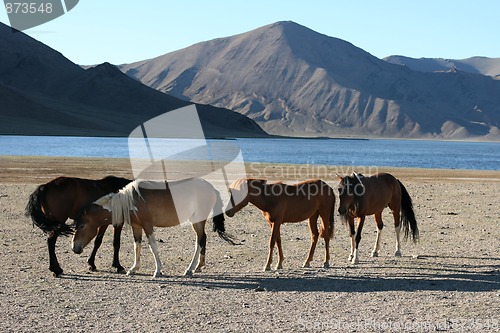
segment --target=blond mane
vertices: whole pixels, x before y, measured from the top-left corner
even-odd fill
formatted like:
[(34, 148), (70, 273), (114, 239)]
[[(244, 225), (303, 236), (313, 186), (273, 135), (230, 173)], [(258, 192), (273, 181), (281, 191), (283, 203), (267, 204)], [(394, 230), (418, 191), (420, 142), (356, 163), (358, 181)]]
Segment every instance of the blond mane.
[(130, 215), (132, 211), (137, 215), (137, 207), (135, 206), (135, 202), (134, 193), (137, 193), (137, 197), (143, 199), (139, 189), (139, 182), (136, 180), (127, 185), (116, 193), (111, 196), (111, 201), (110, 205), (112, 214), (112, 222), (113, 226), (120, 226), (124, 224), (124, 223), (129, 224), (131, 223)]

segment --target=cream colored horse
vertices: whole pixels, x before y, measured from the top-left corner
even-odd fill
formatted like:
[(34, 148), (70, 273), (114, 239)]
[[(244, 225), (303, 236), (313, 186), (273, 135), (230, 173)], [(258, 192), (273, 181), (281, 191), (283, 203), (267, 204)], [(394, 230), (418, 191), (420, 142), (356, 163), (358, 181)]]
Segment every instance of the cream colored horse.
[(197, 240), (193, 257), (184, 275), (192, 275), (193, 269), (198, 273), (205, 264), (205, 256), (206, 244), (205, 223), (211, 212), (220, 213), (213, 217), (214, 229), (225, 241), (232, 242), (225, 233), (222, 203), (219, 192), (209, 183), (202, 179), (193, 178), (187, 180), (167, 183), (163, 182), (134, 181), (115, 194), (106, 195), (81, 211), (80, 215), (75, 220), (77, 227), (73, 240), (73, 251), (79, 254), (95, 235), (99, 226), (109, 224), (120, 226), (125, 223), (131, 225), (134, 237), (135, 261), (126, 274), (131, 274), (139, 270), (142, 235), (142, 229), (145, 233), (156, 265), (153, 277), (161, 276), (161, 263), (156, 242), (153, 231), (153, 227), (172, 227), (186, 221), (190, 222), (197, 236)]

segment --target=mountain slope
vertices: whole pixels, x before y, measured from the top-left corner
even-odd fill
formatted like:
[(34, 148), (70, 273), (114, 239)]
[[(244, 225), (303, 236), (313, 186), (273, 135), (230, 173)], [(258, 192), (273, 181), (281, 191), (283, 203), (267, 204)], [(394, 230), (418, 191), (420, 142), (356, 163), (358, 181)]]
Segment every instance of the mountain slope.
[[(116, 67), (107, 63), (85, 70), (76, 65), (52, 49), (20, 32), (13, 33), (11, 28), (0, 23), (0, 124), (0, 134), (57, 135), (126, 136), (136, 127), (145, 121), (171, 110), (190, 104), (189, 102), (167, 95), (150, 88), (120, 72)], [(255, 122), (230, 110), (203, 105), (198, 105), (198, 111), (205, 135), (214, 137), (231, 136), (263, 136), (267, 135)]]
[(500, 79), (500, 58), (474, 57), (459, 60), (455, 59), (431, 58), (419, 58), (419, 59), (395, 55), (384, 58), (385, 61), (395, 64), (408, 66), (410, 69), (418, 71), (426, 72), (447, 71), (457, 69), (466, 72), (490, 76), (496, 79)]
[(243, 34), (204, 42), (152, 59), (119, 66), (122, 71), (151, 87), (184, 99), (228, 108), (240, 112), (255, 120), (269, 133), (291, 135), (357, 135), (368, 136), (462, 138), (478, 137), (496, 139), (500, 125), (500, 82), (487, 77), (458, 71), (454, 73), (422, 73), (381, 60), (347, 42), (320, 34), (293, 22), (279, 22)]

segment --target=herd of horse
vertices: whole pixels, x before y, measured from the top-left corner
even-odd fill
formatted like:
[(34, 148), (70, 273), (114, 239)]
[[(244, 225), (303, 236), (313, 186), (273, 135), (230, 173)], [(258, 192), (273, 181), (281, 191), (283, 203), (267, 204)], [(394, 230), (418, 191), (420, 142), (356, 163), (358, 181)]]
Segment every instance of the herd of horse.
[[(124, 224), (130, 225), (133, 233), (135, 256), (134, 263), (126, 274), (132, 274), (139, 269), (143, 230), (156, 263), (153, 277), (161, 276), (161, 263), (154, 234), (153, 227), (172, 227), (188, 221), (196, 234), (195, 250), (191, 261), (185, 272), (187, 276), (200, 271), (205, 264), (206, 240), (205, 225), (212, 212), (213, 231), (228, 243), (235, 244), (232, 237), (225, 232), (225, 215), (232, 217), (250, 202), (260, 210), (271, 228), (268, 257), (264, 269), (270, 271), (275, 244), (278, 250), (277, 270), (283, 268), (283, 254), (280, 232), (281, 224), (308, 221), (311, 238), (310, 250), (302, 267), (310, 267), (319, 237), (324, 238), (325, 248), (323, 267), (329, 268), (329, 244), (334, 234), (335, 190), (322, 180), (316, 179), (290, 185), (281, 182), (271, 183), (264, 179), (241, 178), (229, 185), (230, 199), (228, 206), (224, 207), (219, 193), (212, 184), (200, 178), (169, 182), (157, 182), (109, 176), (99, 180), (64, 177), (59, 177), (45, 184), (38, 186), (30, 196), (26, 208), (26, 215), (48, 235), (49, 269), (56, 277), (63, 273), (55, 253), (57, 237), (73, 235), (72, 250), (79, 254), (95, 238), (93, 250), (87, 261), (90, 270), (96, 271), (95, 257), (107, 229), (111, 224), (114, 229), (114, 253), (112, 265), (119, 272), (125, 272), (119, 261), (120, 237)], [(355, 264), (359, 262), (358, 251), (365, 216), (374, 215), (378, 232), (372, 255), (378, 257), (380, 246), (380, 235), (383, 227), (382, 212), (387, 206), (392, 212), (396, 234), (396, 256), (400, 256), (400, 233), (402, 228), (405, 240), (409, 235), (415, 242), (419, 235), (411, 198), (403, 184), (392, 175), (383, 172), (369, 177), (355, 173), (345, 177), (338, 176), (339, 215), (349, 227), (351, 246), (349, 261)], [(321, 224), (318, 231), (317, 221), (321, 216)]]

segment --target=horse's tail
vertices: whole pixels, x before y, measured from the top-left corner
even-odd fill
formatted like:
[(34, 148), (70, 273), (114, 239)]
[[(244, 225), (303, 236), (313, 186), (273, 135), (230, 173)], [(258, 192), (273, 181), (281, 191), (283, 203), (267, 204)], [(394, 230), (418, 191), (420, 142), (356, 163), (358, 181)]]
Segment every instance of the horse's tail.
[(213, 213), (214, 215), (212, 219), (213, 223), (213, 231), (218, 233), (219, 237), (220, 237), (227, 242), (235, 246), (235, 243), (231, 236), (226, 233), (225, 228), (225, 222), (223, 204), (219, 191), (214, 189), (216, 196), (216, 200), (215, 204), (213, 208)]
[(403, 184), (398, 180), (401, 190), (401, 219), (403, 227), (405, 234), (405, 239), (407, 239), (409, 235), (409, 229), (411, 229), (411, 233), (412, 239), (415, 243), (419, 237), (419, 232), (413, 208), (412, 200), (409, 194)]
[(33, 224), (40, 228), (44, 233), (56, 232), (60, 235), (69, 235), (73, 233), (73, 228), (65, 223), (61, 223), (55, 220), (49, 219), (42, 210), (44, 205), (46, 206), (46, 200), (47, 184), (44, 184), (37, 187), (33, 193), (29, 197), (28, 202), (25, 208), (25, 214), (27, 217), (31, 217)]

